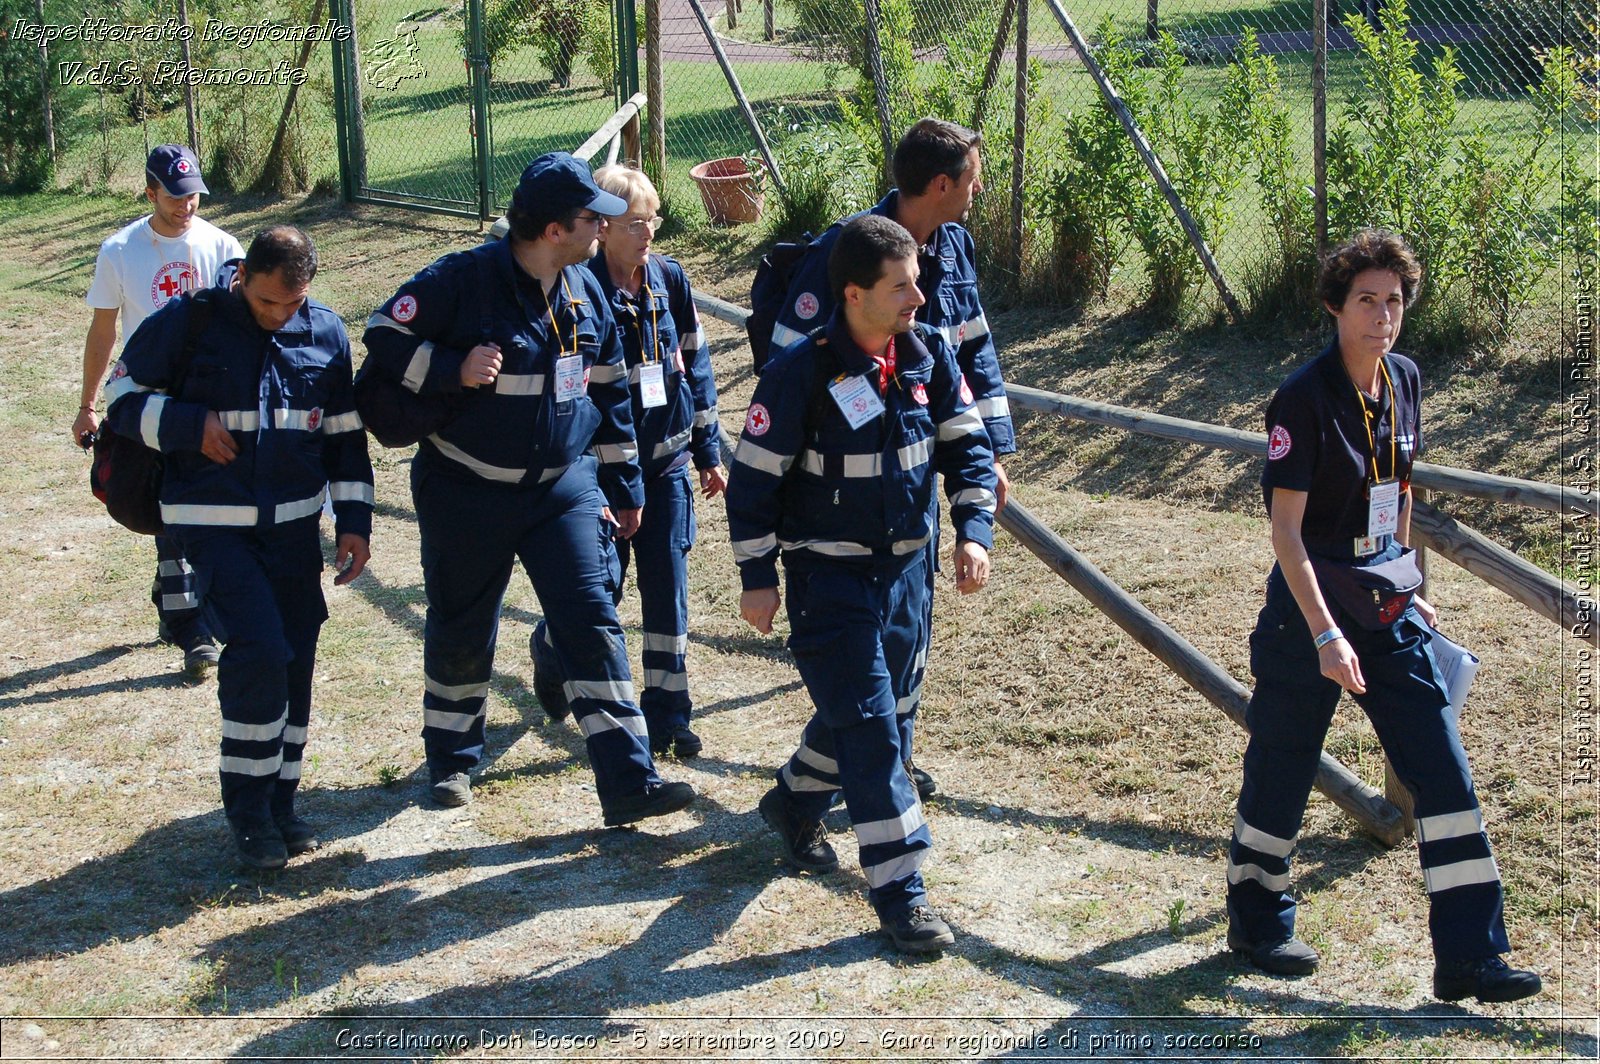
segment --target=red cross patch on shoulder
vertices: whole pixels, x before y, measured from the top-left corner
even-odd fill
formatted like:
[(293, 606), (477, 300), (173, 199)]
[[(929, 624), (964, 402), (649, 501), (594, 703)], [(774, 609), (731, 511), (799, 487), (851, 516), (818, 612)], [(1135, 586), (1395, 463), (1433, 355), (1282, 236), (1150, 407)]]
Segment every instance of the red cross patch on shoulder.
[(322, 422), (322, 411), (320, 407), (315, 407), (309, 413), (307, 419), (307, 427), (308, 431), (315, 432)]
[(755, 403), (749, 409), (744, 430), (752, 437), (758, 437), (765, 434), (771, 424), (769, 412), (763, 404)]
[(401, 323), (407, 323), (415, 318), (418, 308), (418, 303), (414, 296), (407, 294), (396, 300), (391, 309), (392, 318)]
[(911, 391), (912, 398), (920, 405), (927, 406), (929, 401), (925, 385), (921, 382), (916, 382)]
[(810, 292), (803, 292), (796, 300), (794, 306), (796, 315), (803, 320), (809, 320), (815, 317), (821, 308), (818, 298)]
[(1290, 435), (1285, 427), (1279, 425), (1273, 427), (1269, 435), (1268, 446), (1268, 460), (1278, 460), (1290, 454), (1292, 443)]
[(974, 400), (974, 396), (963, 373), (959, 379), (959, 394), (963, 403), (970, 405)]

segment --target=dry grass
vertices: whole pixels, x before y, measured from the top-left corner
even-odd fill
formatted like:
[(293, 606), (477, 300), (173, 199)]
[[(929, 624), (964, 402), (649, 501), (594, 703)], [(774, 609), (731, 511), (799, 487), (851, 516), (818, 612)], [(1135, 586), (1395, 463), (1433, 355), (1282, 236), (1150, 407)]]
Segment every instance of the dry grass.
[[(84, 491), (82, 462), (67, 440), (94, 247), (133, 207), (53, 197), (0, 208), (0, 273), (13, 297), (1, 313), (0, 418), (8, 460), (0, 501), (11, 546), (3, 557), (6, 676), (0, 680), (0, 1016), (0, 1056), (511, 1059), (1082, 1057), (1488, 1059), (1595, 1055), (1595, 789), (1563, 783), (1564, 696), (1578, 664), (1556, 629), (1447, 564), (1433, 571), (1450, 630), (1486, 659), (1464, 729), (1503, 875), (1516, 957), (1546, 975), (1545, 995), (1514, 1007), (1445, 1006), (1430, 999), (1425, 900), (1412, 848), (1380, 849), (1325, 801), (1313, 801), (1297, 866), (1305, 934), (1327, 958), (1317, 976), (1291, 983), (1249, 973), (1223, 955), (1222, 864), (1244, 738), (1223, 717), (1002, 534), (990, 593), (964, 601), (943, 590), (919, 758), (940, 777), (930, 889), (961, 937), (939, 961), (903, 962), (877, 938), (842, 819), (835, 834), (847, 871), (830, 878), (786, 875), (753, 807), (804, 723), (808, 705), (779, 643), (742, 627), (722, 514), (704, 506), (693, 563), (691, 679), (709, 757), (665, 770), (702, 791), (692, 810), (635, 831), (603, 831), (577, 732), (545, 723), (531, 692), (525, 644), (539, 607), (519, 576), (507, 601), (490, 715), (489, 756), (474, 805), (446, 813), (421, 804), (419, 723), (421, 587), (403, 453), (381, 452), (372, 575), (331, 594), (320, 654), (305, 804), (329, 844), (277, 876), (247, 877), (235, 869), (215, 790), (215, 692), (180, 684), (171, 651), (153, 645), (148, 545), (115, 528)], [(1034, 418), (1023, 423), (1019, 498), (1234, 676), (1248, 678), (1244, 646), (1269, 561), (1251, 462)], [(1015, 380), (1246, 427), (1305, 340), (1225, 333), (1147, 337), (1132, 320), (1016, 311), (993, 315)], [(328, 206), (229, 201), (208, 214), (238, 234), (287, 216), (310, 228), (324, 254), (316, 290), (354, 325), (413, 268), (477, 235), (457, 222)], [(1430, 376), (1433, 459), (1526, 476), (1556, 476), (1557, 385), (1532, 364)], [(681, 251), (700, 284), (738, 300), (750, 249), (720, 235)], [(743, 339), (713, 324), (726, 425), (736, 427), (751, 388)], [(1346, 705), (1329, 748), (1369, 780), (1382, 779), (1371, 731)], [(1551, 535), (1550, 520), (1488, 515), (1509, 538)], [(428, 1042), (347, 1048), (352, 1037), (404, 1032)]]

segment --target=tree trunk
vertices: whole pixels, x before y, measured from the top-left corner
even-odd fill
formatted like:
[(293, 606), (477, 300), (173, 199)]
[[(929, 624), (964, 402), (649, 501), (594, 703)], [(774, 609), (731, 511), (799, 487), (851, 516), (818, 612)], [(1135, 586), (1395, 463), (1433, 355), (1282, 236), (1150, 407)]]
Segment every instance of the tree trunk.
[[(290, 83), (284, 106), (267, 159), (258, 178), (250, 188), (253, 193), (280, 193), (284, 191), (284, 150), (289, 124), (297, 98), (299, 83)], [(302, 45), (297, 68), (303, 70), (308, 65), (314, 42), (308, 38)], [(325, 3), (321, 0), (316, 0), (309, 25), (317, 25), (322, 22)]]

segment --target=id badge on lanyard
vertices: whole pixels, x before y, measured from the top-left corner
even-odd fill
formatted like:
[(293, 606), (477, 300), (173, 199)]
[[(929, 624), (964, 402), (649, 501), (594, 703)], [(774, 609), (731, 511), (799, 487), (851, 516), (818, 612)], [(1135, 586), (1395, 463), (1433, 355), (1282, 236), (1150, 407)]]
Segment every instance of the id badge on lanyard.
[(667, 397), (664, 379), (664, 367), (660, 361), (639, 365), (639, 382), (642, 406), (647, 409), (667, 406)]
[(883, 413), (886, 408), (868, 379), (860, 376), (842, 376), (829, 384), (828, 389), (837, 406), (852, 430), (857, 429), (875, 417)]
[(558, 403), (575, 400), (585, 393), (584, 370), (581, 355), (569, 355), (555, 359), (555, 398)]
[(1368, 501), (1367, 536), (1374, 540), (1380, 536), (1397, 534), (1399, 526), (1400, 496), (1401, 483), (1395, 478), (1376, 483), (1368, 483)]

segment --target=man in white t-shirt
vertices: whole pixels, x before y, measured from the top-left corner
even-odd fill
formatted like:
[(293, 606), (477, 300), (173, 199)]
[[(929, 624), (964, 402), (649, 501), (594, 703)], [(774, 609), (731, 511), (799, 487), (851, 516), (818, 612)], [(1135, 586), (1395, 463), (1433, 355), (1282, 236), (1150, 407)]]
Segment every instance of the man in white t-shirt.
[[(93, 311), (84, 351), (80, 406), (72, 426), (73, 438), (85, 445), (100, 426), (94, 406), (116, 343), (119, 312), (124, 343), (148, 316), (182, 292), (211, 285), (224, 261), (245, 256), (238, 240), (196, 216), (200, 195), (207, 192), (196, 157), (186, 145), (166, 144), (156, 147), (148, 156), (146, 195), (154, 211), (117, 232), (102, 243), (86, 301)], [(159, 638), (184, 650), (184, 669), (193, 680), (202, 678), (218, 663), (219, 649), (201, 609), (193, 571), (175, 544), (164, 537), (156, 537), (158, 572), (151, 594), (160, 618)]]

